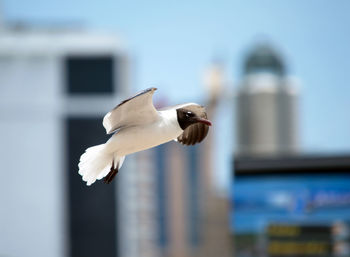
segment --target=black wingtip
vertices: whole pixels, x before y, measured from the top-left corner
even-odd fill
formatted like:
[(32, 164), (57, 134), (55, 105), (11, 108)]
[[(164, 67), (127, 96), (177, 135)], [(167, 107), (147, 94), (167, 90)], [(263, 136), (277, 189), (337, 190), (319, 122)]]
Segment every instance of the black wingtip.
[(130, 97), (129, 98), (124, 100), (115, 107), (114, 107), (113, 111), (114, 110), (125, 103), (126, 103), (131, 100), (137, 97), (149, 92), (153, 92), (157, 90), (157, 88), (155, 87), (150, 87), (152, 88), (148, 88), (139, 92), (135, 95)]

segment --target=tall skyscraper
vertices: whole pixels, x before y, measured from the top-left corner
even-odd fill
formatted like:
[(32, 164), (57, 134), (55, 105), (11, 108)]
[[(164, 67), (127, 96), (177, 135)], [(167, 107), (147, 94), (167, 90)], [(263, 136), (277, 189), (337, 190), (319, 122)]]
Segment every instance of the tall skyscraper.
[[(197, 255), (202, 257), (219, 256), (225, 257), (232, 256), (232, 242), (230, 237), (228, 216), (229, 210), (229, 205), (226, 197), (218, 193), (216, 182), (217, 170), (216, 165), (218, 164), (214, 157), (215, 147), (215, 139), (213, 131), (202, 144), (201, 159), (201, 166), (202, 170), (201, 174), (202, 188), (201, 194), (203, 205), (202, 209), (201, 236), (201, 246)], [(205, 75), (206, 88), (208, 93), (207, 97), (206, 106), (208, 116), (215, 122), (217, 110), (220, 101), (226, 97), (225, 93), (227, 80), (225, 76), (225, 67), (222, 60), (216, 60), (210, 66)], [(217, 129), (217, 124), (212, 129)]]
[(203, 178), (200, 163), (201, 145), (185, 147), (175, 142), (168, 143), (136, 154), (135, 170), (128, 170), (128, 174), (123, 174), (125, 183), (120, 185), (119, 192), (124, 194), (124, 201), (120, 201), (120, 231), (122, 236), (120, 240), (122, 256), (129, 257), (136, 257), (143, 256), (147, 257), (194, 256), (198, 249), (203, 243), (201, 239), (201, 229), (203, 208), (202, 204)]
[(37, 26), (22, 24), (7, 24), (0, 32), (0, 127), (1, 154), (0, 199), (1, 204), (0, 235), (0, 247), (2, 255), (17, 256), (51, 256), (55, 257), (68, 256), (117, 256), (118, 250), (117, 200), (115, 184), (107, 186), (100, 182), (88, 188), (79, 175), (77, 166), (80, 156), (87, 147), (105, 142), (107, 137), (101, 123), (103, 115), (125, 97), (127, 89), (127, 81), (125, 77), (127, 58), (118, 40), (114, 35), (95, 32), (88, 30), (63, 26)]
[(244, 68), (242, 80), (239, 87), (237, 97), (237, 143), (236, 154), (243, 156), (258, 155), (291, 154), (296, 153), (298, 149), (298, 119), (297, 106), (298, 94), (295, 85), (287, 75), (286, 67), (282, 58), (270, 45), (264, 44), (260, 44), (255, 47), (247, 57), (244, 63)]

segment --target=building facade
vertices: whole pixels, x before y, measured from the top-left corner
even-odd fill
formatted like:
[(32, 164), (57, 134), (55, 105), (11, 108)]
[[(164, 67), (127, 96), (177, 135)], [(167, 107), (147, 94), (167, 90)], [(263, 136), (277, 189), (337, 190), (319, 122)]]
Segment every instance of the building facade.
[(285, 64), (279, 54), (269, 45), (262, 44), (255, 47), (245, 60), (242, 80), (237, 93), (237, 121), (237, 142), (236, 153), (243, 156), (250, 155), (292, 154), (298, 152), (298, 94), (295, 83), (287, 75)]
[(127, 57), (118, 39), (113, 35), (78, 29), (62, 27), (41, 27), (24, 24), (14, 25), (6, 24), (0, 32), (0, 101), (1, 161), (2, 167), (0, 187), (1, 202), (0, 241), (1, 255), (22, 256), (98, 256), (116, 256), (118, 252), (117, 197), (115, 185), (107, 187), (98, 183), (93, 187), (86, 187), (78, 173), (77, 165), (80, 156), (86, 147), (104, 142), (107, 138), (101, 125), (103, 115), (125, 96), (128, 90), (127, 75)]

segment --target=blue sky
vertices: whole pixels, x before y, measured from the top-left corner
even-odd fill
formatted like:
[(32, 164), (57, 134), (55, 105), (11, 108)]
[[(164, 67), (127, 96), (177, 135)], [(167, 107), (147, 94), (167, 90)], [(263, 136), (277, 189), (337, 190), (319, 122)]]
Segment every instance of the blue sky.
[[(204, 97), (202, 81), (203, 72), (217, 55), (225, 60), (227, 79), (232, 82), (231, 91), (240, 80), (242, 60), (245, 54), (258, 39), (263, 38), (273, 43), (278, 48), (285, 58), (290, 75), (297, 77), (301, 81), (300, 116), (300, 136), (302, 149), (310, 152), (345, 152), (350, 150), (350, 14), (350, 1), (296, 0), (292, 1), (264, 0), (235, 1), (229, 0), (205, 1), (121, 1), (103, 0), (99, 1), (67, 0), (2, 0), (2, 8), (6, 19), (40, 22), (59, 21), (78, 21), (90, 27), (113, 31), (123, 38), (134, 60), (133, 87), (137, 90), (155, 85), (159, 88), (158, 94), (165, 96), (172, 103), (191, 101), (201, 101)], [(219, 147), (225, 150), (227, 164), (229, 148), (220, 134), (234, 140), (231, 131), (219, 131), (234, 123), (230, 118), (222, 118), (218, 123)], [(224, 108), (233, 108), (231, 103), (223, 103), (219, 111), (223, 112)]]

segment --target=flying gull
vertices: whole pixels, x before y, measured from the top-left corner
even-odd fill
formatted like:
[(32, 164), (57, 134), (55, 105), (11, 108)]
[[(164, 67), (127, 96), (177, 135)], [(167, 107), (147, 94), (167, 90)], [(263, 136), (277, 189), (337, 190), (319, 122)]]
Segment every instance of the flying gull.
[(122, 165), (126, 155), (148, 149), (170, 141), (174, 140), (184, 145), (193, 145), (202, 141), (207, 135), (211, 122), (207, 119), (207, 115), (204, 107), (194, 103), (189, 103), (163, 108), (157, 110), (153, 104), (152, 97), (157, 88), (149, 88), (123, 101), (112, 110), (106, 114), (103, 120), (103, 125), (107, 134), (114, 134), (106, 143), (88, 148), (80, 158), (79, 169), (79, 173), (82, 177), (83, 181), (86, 181), (88, 186), (100, 179), (104, 178), (104, 183), (110, 183), (118, 172)]

